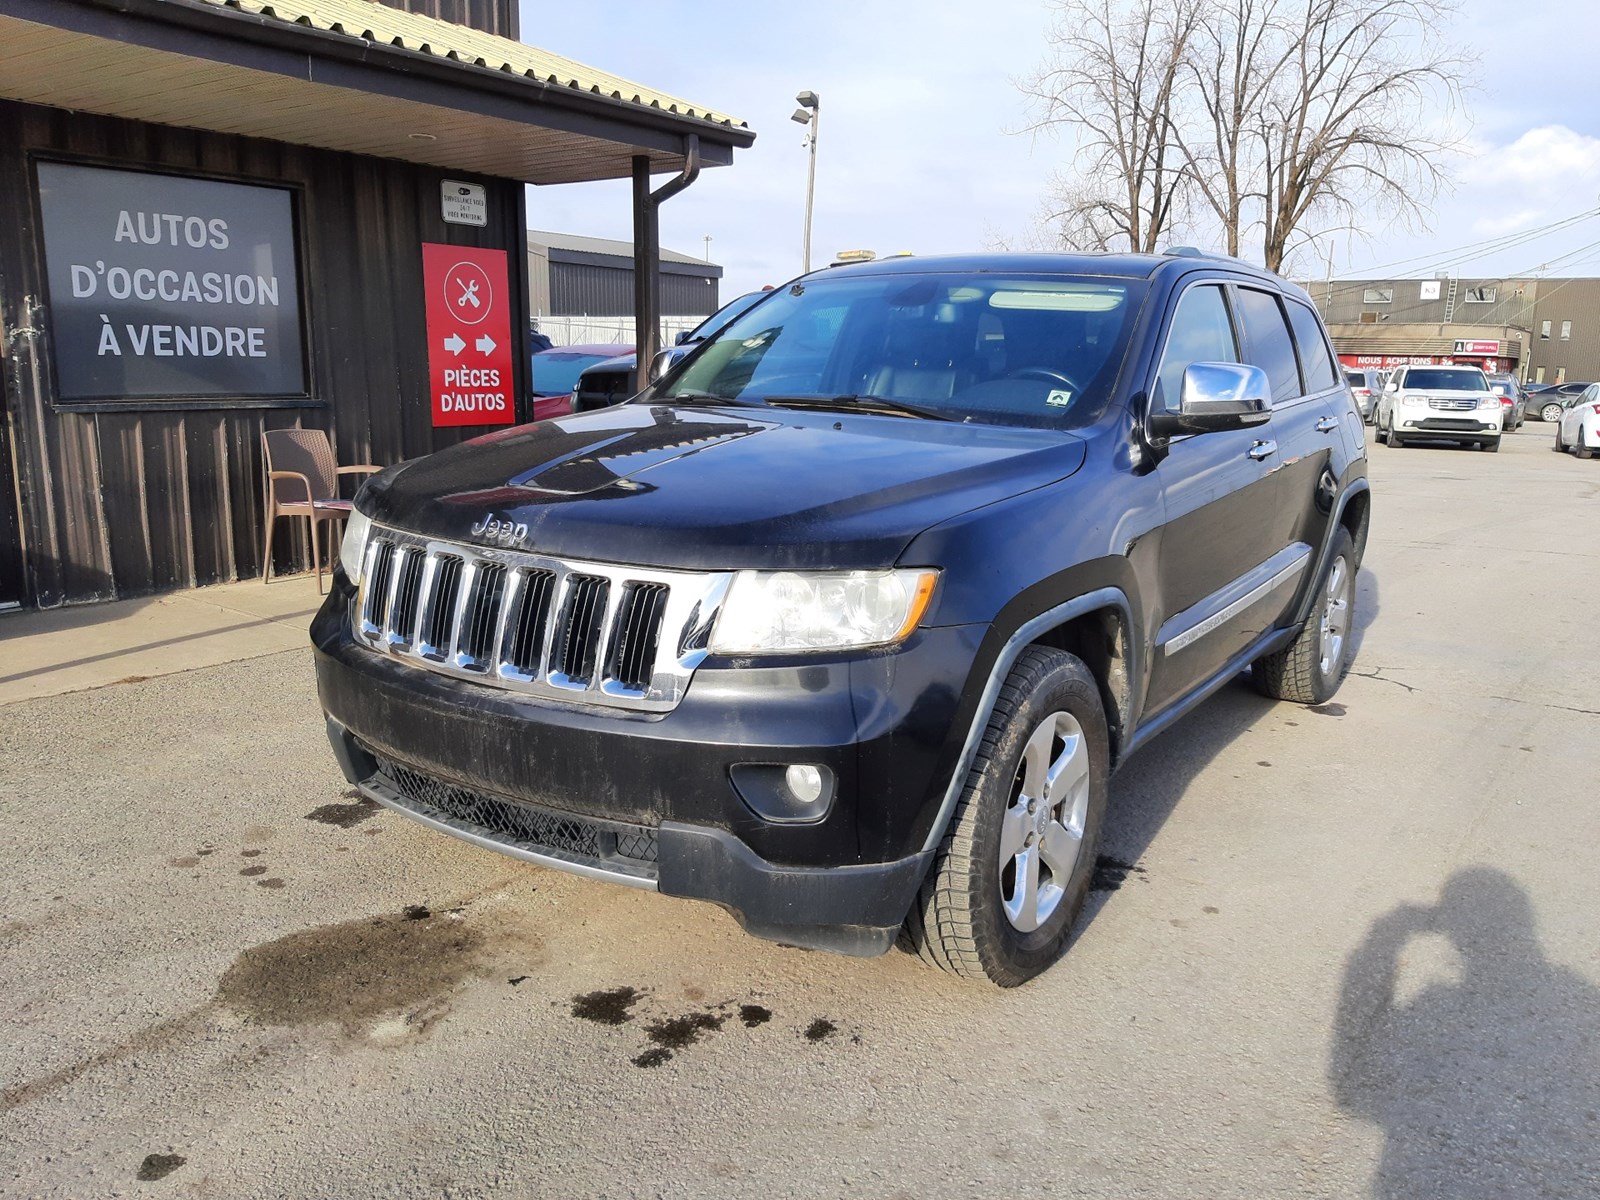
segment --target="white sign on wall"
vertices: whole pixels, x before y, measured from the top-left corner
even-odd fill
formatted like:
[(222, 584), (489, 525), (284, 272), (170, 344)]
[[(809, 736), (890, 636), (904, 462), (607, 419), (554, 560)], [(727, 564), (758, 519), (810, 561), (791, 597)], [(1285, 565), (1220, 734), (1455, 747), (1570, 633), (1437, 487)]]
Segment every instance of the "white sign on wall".
[(1420, 301), (1440, 300), (1441, 288), (1439, 280), (1421, 281), (1420, 288)]
[(482, 227), (487, 225), (487, 205), (486, 190), (484, 186), (455, 180), (446, 179), (441, 182), (441, 201), (442, 217), (445, 222)]

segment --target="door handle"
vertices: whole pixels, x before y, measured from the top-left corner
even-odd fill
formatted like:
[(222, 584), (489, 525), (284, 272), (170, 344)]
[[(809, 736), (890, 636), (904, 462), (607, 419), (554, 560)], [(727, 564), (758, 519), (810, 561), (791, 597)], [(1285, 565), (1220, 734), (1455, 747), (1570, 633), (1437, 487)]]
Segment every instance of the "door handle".
[(1248, 452), (1248, 457), (1253, 460), (1260, 461), (1270, 456), (1276, 452), (1277, 448), (1275, 441), (1255, 441)]
[(1317, 431), (1326, 433), (1334, 431), (1338, 426), (1338, 422), (1336, 418), (1330, 416), (1326, 416), (1318, 420), (1314, 426)]

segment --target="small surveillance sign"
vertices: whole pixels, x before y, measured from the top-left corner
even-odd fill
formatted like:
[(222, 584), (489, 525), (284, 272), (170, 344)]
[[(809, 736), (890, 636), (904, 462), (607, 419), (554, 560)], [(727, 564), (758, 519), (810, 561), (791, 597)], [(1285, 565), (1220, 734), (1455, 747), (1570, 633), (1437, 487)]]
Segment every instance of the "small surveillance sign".
[(441, 182), (441, 207), (443, 220), (447, 223), (484, 227), (487, 223), (487, 205), (485, 186), (446, 179)]

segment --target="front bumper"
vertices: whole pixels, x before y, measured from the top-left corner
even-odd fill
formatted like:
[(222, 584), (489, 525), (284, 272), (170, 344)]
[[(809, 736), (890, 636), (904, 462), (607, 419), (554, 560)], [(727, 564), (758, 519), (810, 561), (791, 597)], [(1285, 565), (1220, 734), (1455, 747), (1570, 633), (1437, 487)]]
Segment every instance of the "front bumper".
[(1464, 414), (1457, 416), (1443, 416), (1437, 415), (1415, 416), (1402, 413), (1397, 423), (1397, 431), (1403, 433), (1431, 434), (1440, 437), (1468, 437), (1478, 439), (1490, 439), (1499, 437), (1502, 431), (1498, 412), (1491, 418)]
[[(921, 629), (894, 654), (756, 666), (711, 660), (700, 668), (679, 706), (664, 715), (563, 705), (432, 672), (368, 649), (350, 638), (348, 584), (341, 573), (313, 628), (319, 689), (333, 747), (348, 780), (373, 799), (443, 832), (544, 865), (723, 905), (752, 933), (781, 941), (860, 954), (881, 952), (890, 946), (932, 858), (922, 846), (966, 734), (957, 711), (984, 626)], [(735, 765), (817, 763), (833, 775), (833, 801), (819, 821), (791, 824), (764, 819), (744, 800), (732, 777)]]

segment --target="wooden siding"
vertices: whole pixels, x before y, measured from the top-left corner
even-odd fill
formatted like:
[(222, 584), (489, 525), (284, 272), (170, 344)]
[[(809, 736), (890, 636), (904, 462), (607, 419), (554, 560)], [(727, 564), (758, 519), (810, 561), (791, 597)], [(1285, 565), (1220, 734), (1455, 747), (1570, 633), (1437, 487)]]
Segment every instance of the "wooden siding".
[(444, 20), (515, 40), (520, 40), (517, 0), (379, 0), (383, 4), (396, 9)]
[[(330, 431), (340, 463), (391, 463), (440, 449), (483, 429), (433, 429), (428, 391), (420, 244), (439, 242), (507, 249), (513, 329), (527, 329), (524, 212), (521, 184), (482, 178), (489, 190), (490, 224), (484, 229), (442, 223), (439, 180), (452, 173), (428, 167), (0, 101), (0, 195), (0, 328), (8, 331), (5, 383), (33, 604), (43, 606), (122, 597), (261, 574), (263, 485), (261, 430), (301, 425)], [(299, 187), (301, 274), (313, 406), (156, 409), (143, 400), (105, 411), (73, 411), (54, 407), (42, 249), (29, 155)], [(277, 570), (309, 563), (304, 521), (284, 519), (275, 544)], [(524, 406), (526, 354), (516, 354), (514, 392)]]

